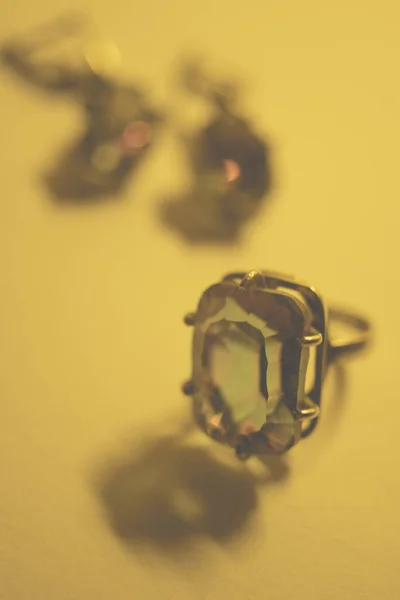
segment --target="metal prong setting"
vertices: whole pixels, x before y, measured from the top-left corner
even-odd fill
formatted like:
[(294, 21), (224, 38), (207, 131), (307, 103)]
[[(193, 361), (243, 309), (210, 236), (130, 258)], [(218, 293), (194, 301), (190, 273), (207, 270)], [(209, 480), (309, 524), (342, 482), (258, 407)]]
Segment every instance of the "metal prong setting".
[(320, 344), (323, 342), (323, 338), (322, 334), (314, 329), (312, 329), (309, 334), (299, 338), (297, 338), (297, 342), (302, 346), (308, 347), (321, 345)]
[(195, 388), (194, 384), (192, 380), (189, 380), (182, 384), (182, 390), (185, 395), (190, 396), (195, 392)]
[(256, 287), (265, 287), (265, 279), (260, 271), (252, 270), (245, 275), (239, 284), (239, 288), (244, 289), (250, 289)]
[(184, 323), (188, 326), (194, 326), (196, 321), (196, 313), (194, 312), (190, 312), (192, 313), (187, 313), (184, 318)]
[(320, 412), (319, 406), (318, 406), (314, 404), (308, 404), (310, 405), (305, 405), (297, 409), (294, 413), (295, 418), (299, 421), (307, 419), (314, 419), (318, 417)]

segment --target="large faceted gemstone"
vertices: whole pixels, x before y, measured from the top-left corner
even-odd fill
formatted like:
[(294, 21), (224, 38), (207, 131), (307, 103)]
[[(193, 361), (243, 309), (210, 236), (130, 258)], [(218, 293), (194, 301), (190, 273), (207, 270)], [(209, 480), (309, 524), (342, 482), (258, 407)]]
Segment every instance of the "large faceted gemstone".
[(306, 308), (299, 299), (286, 293), (265, 289), (243, 289), (233, 282), (226, 281), (209, 288), (202, 296), (196, 315), (193, 348), (193, 361), (194, 407), (197, 423), (214, 439), (236, 446), (243, 435), (251, 442), (253, 452), (280, 452), (290, 446), (298, 435), (300, 426), (293, 413), (303, 399), (308, 358), (308, 350), (297, 343), (297, 338), (303, 335), (308, 324)]

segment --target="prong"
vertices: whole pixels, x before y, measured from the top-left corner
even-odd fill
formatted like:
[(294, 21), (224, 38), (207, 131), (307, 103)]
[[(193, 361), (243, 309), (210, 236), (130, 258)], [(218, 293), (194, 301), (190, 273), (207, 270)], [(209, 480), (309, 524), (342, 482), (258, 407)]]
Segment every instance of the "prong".
[(188, 396), (192, 396), (193, 395), (195, 391), (195, 387), (193, 381), (191, 380), (187, 380), (182, 386), (182, 390), (184, 394)]
[(305, 406), (301, 407), (294, 412), (295, 419), (299, 421), (306, 419), (314, 419), (318, 417), (320, 412), (319, 406), (318, 406), (314, 404), (312, 404)]
[(194, 326), (194, 325), (196, 321), (196, 313), (194, 312), (190, 312), (192, 313), (187, 313), (184, 318), (184, 323), (188, 326)]
[(252, 270), (245, 275), (242, 279), (239, 285), (239, 288), (244, 289), (249, 289), (257, 287), (265, 287), (265, 279), (263, 275), (260, 271)]
[(320, 345), (323, 341), (323, 337), (321, 333), (314, 329), (311, 329), (310, 333), (302, 337), (298, 338), (297, 337), (297, 342), (302, 346), (308, 347)]

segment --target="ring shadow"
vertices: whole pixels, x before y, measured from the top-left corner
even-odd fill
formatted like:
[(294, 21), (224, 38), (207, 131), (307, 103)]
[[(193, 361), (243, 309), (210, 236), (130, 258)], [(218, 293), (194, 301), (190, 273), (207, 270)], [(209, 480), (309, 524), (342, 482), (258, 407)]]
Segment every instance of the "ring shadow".
[(207, 447), (185, 443), (180, 433), (149, 441), (145, 449), (137, 455), (117, 460), (102, 467), (95, 477), (95, 492), (104, 508), (108, 523), (117, 538), (127, 545), (132, 546), (143, 542), (165, 550), (186, 548), (194, 538), (207, 537), (219, 543), (224, 543), (249, 530), (257, 507), (257, 489), (259, 484), (268, 485), (283, 481), (288, 477), (289, 469), (281, 457), (272, 457), (267, 462), (265, 473), (261, 478), (232, 457), (232, 461), (222, 460), (215, 447)]

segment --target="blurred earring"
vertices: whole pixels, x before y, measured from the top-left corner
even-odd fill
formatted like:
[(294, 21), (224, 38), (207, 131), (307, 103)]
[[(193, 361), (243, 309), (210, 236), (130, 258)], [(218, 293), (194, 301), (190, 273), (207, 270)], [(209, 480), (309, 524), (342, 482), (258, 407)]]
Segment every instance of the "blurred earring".
[(189, 144), (189, 150), (193, 172), (192, 187), (187, 197), (183, 200), (164, 205), (163, 214), (165, 220), (192, 241), (205, 240), (233, 241), (238, 238), (245, 223), (256, 216), (271, 187), (271, 179), (268, 144), (255, 130), (251, 123), (234, 108), (237, 92), (234, 86), (228, 83), (216, 83), (207, 78), (196, 65), (190, 65), (184, 70), (183, 79), (186, 88), (192, 92), (205, 98), (211, 107), (212, 116), (207, 126), (201, 130)]
[(30, 36), (25, 36), (24, 41), (13, 41), (2, 48), (3, 61), (25, 80), (48, 91), (67, 94), (82, 106), (84, 113), (84, 131), (80, 138), (65, 154), (45, 178), (54, 195), (62, 199), (77, 199), (118, 192), (153, 142), (155, 129), (161, 119), (159, 113), (151, 107), (142, 91), (135, 86), (125, 84), (117, 80), (116, 75), (120, 61), (119, 51), (114, 44), (91, 36), (83, 41), (78, 60), (43, 60), (39, 51), (54, 49), (56, 43), (65, 42), (68, 37), (80, 36), (87, 23), (75, 18), (65, 18), (39, 29)]

